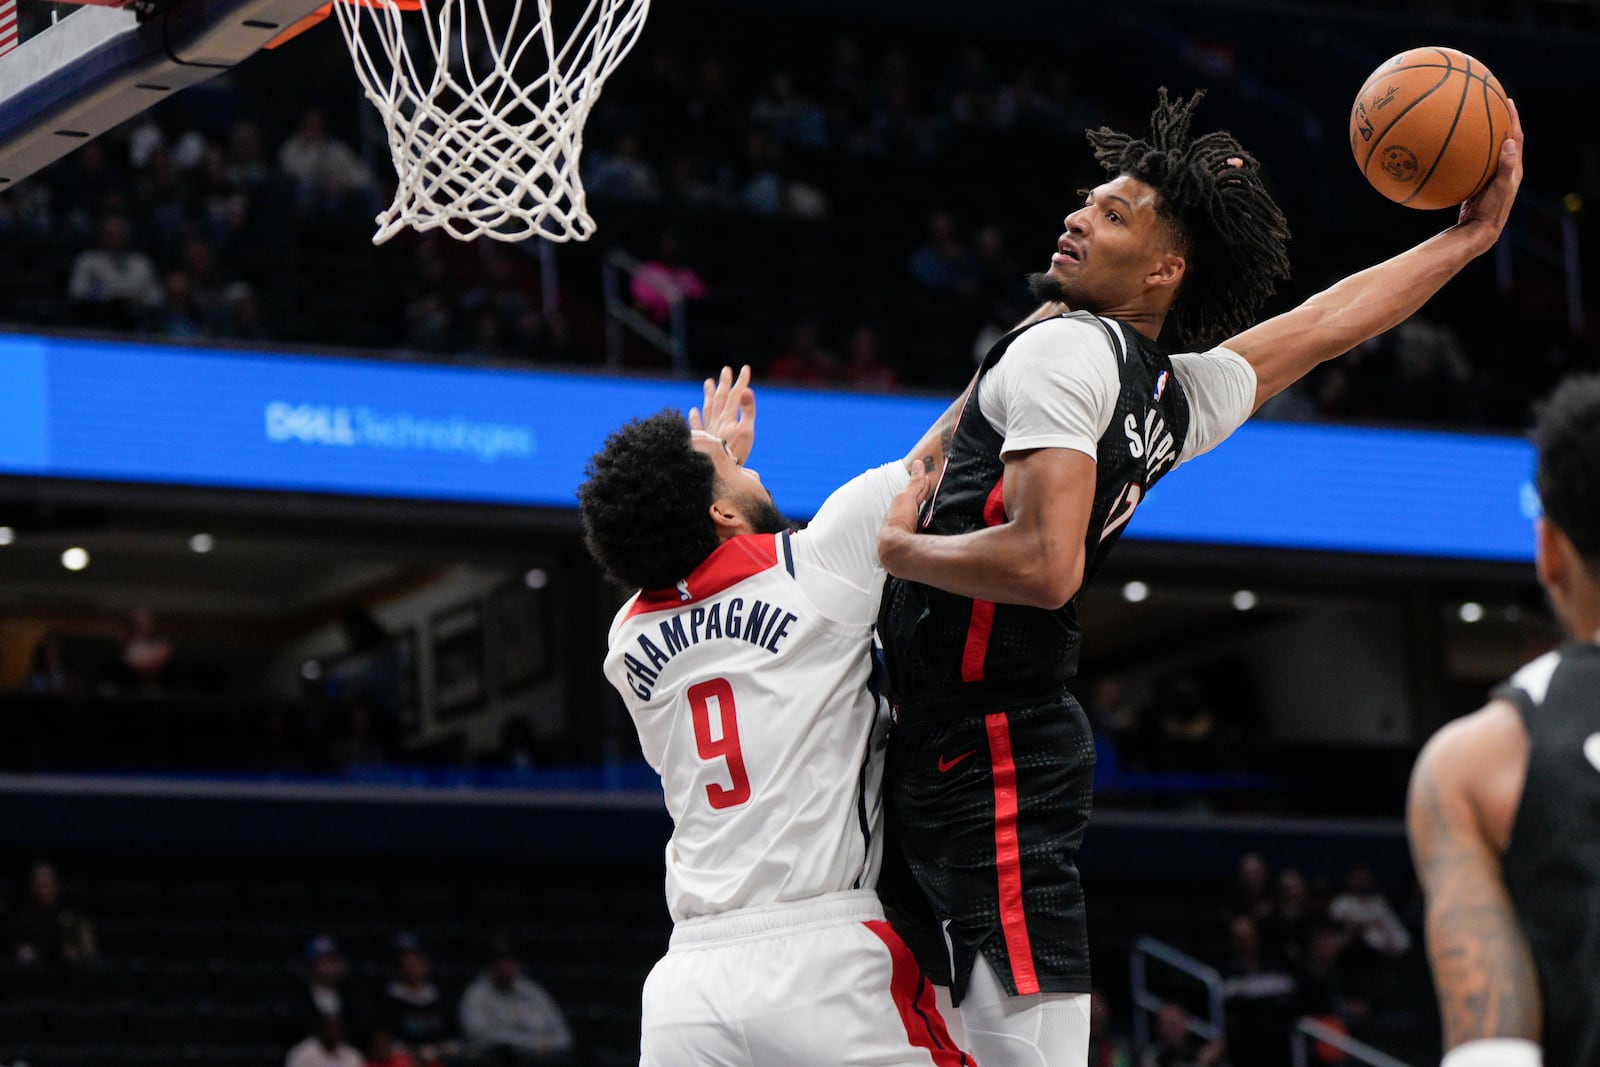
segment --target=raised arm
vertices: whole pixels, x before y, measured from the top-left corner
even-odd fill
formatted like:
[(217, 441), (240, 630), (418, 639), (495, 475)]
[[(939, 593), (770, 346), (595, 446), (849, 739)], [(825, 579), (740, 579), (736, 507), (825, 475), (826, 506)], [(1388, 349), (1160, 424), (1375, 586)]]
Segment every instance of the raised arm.
[[(1502, 876), (1501, 861), (1526, 771), (1528, 742), (1514, 706), (1498, 700), (1481, 711), (1444, 728), (1425, 746), (1413, 772), (1407, 807), (1407, 827), (1417, 872), (1426, 896), (1426, 941), (1438, 996), (1447, 1052), (1471, 1042), (1495, 1039), (1539, 1041), (1541, 1012), (1537, 974)], [(1499, 1060), (1506, 1064), (1530, 1062), (1524, 1058)]]
[(1523, 133), (1515, 104), (1511, 103), (1512, 132), (1502, 146), (1496, 175), (1487, 187), (1462, 205), (1457, 222), (1449, 229), (1399, 255), (1346, 278), (1292, 310), (1261, 323), (1223, 343), (1251, 363), (1257, 377), (1256, 408), (1319, 365), (1396, 326), (1417, 311), (1460, 270), (1495, 244), (1505, 225), (1522, 178)]

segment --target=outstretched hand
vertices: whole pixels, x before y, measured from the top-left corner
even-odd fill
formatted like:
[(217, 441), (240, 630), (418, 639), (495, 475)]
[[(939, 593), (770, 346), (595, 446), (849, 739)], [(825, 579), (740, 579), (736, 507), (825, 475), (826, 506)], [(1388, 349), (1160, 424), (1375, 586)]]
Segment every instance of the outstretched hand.
[(1515, 101), (1508, 101), (1512, 127), (1501, 147), (1496, 173), (1487, 186), (1461, 205), (1457, 225), (1460, 230), (1481, 230), (1484, 250), (1493, 245), (1505, 226), (1523, 176), (1522, 154), (1524, 135)]
[(724, 365), (717, 379), (706, 378), (703, 384), (704, 398), (702, 407), (689, 409), (689, 424), (692, 429), (703, 430), (725, 441), (732, 455), (742, 465), (747, 461), (753, 448), (756, 403), (753, 391), (749, 386), (751, 368), (745, 364), (735, 378), (731, 368)]

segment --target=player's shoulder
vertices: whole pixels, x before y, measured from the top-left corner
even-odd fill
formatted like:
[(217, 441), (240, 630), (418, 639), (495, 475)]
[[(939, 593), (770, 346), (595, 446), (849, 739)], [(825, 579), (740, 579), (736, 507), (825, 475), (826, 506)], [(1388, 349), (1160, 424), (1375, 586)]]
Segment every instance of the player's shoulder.
[(1520, 752), (1525, 757), (1529, 742), (1527, 732), (1518, 708), (1509, 700), (1497, 696), (1478, 710), (1452, 721), (1439, 729), (1422, 748), (1413, 772), (1413, 779), (1470, 790), (1474, 783), (1481, 782)]
[(1086, 311), (1063, 312), (1046, 319), (1024, 331), (1017, 341), (1018, 345), (1027, 341), (1030, 345), (1067, 344), (1092, 346), (1120, 353), (1124, 345), (1120, 328), (1113, 320), (1103, 318)]

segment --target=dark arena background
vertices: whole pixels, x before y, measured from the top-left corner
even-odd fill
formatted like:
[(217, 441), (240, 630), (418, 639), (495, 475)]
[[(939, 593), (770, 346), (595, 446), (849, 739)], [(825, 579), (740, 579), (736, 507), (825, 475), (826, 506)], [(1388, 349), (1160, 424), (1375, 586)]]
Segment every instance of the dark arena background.
[[(1031, 307), (1022, 275), (1046, 267), (1064, 216), (1096, 178), (1085, 127), (1141, 128), (1160, 87), (1207, 90), (1196, 124), (1230, 128), (1259, 157), (1292, 229), (1294, 274), (1273, 311), (1449, 225), (1453, 213), (1408, 211), (1379, 197), (1354, 165), (1345, 133), (1354, 92), (1382, 59), (1415, 45), (1451, 45), (1487, 62), (1521, 108), (1528, 174), (1506, 238), (1405, 325), (1322, 368), (1154, 495), (1084, 602), (1084, 667), (1075, 688), (1098, 733), (1097, 812), (1082, 854), (1097, 991), (1094, 1067), (1154, 1063), (1163, 1005), (1175, 1004), (1234, 1067), (1436, 1062), (1441, 1046), (1401, 817), (1407, 776), (1422, 741), (1558, 637), (1532, 573), (1531, 405), (1565, 374), (1599, 366), (1586, 294), (1598, 291), (1600, 8), (1586, 0), (1435, 0), (1334, 4), (657, 0), (639, 42), (607, 85), (586, 130), (582, 169), (599, 232), (584, 244), (466, 242), (409, 232), (374, 247), (373, 217), (393, 192), (388, 150), (331, 22), (160, 103), (0, 192), (0, 1046), (0, 1063), (37, 1066), (282, 1065), (331, 1004), (366, 1063), (476, 1063), (459, 1008), (491, 960), (508, 954), (560, 1005), (575, 1045), (562, 1063), (637, 1064), (640, 986), (671, 932), (661, 889), (668, 819), (625, 712), (599, 672), (609, 620), (624, 595), (603, 582), (582, 545), (573, 490), (604, 433), (628, 417), (698, 402), (700, 377), (725, 363), (754, 365), (763, 421), (754, 460), (784, 510), (803, 518), (849, 474), (900, 454), (971, 374), (977, 352)], [(22, 50), (78, 10), (21, 0)]]

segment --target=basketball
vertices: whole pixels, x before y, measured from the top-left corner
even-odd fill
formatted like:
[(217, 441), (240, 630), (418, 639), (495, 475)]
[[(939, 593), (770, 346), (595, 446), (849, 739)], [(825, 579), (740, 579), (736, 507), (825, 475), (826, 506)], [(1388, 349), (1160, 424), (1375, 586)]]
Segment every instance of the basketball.
[(1349, 133), (1354, 159), (1369, 182), (1388, 199), (1412, 208), (1433, 209), (1454, 206), (1481, 190), (1495, 173), (1499, 150), (1510, 129), (1510, 109), (1502, 86), (1485, 65), (1465, 53), (1447, 47), (1422, 47), (1400, 53), (1377, 68), (1360, 89), (1351, 111)]

